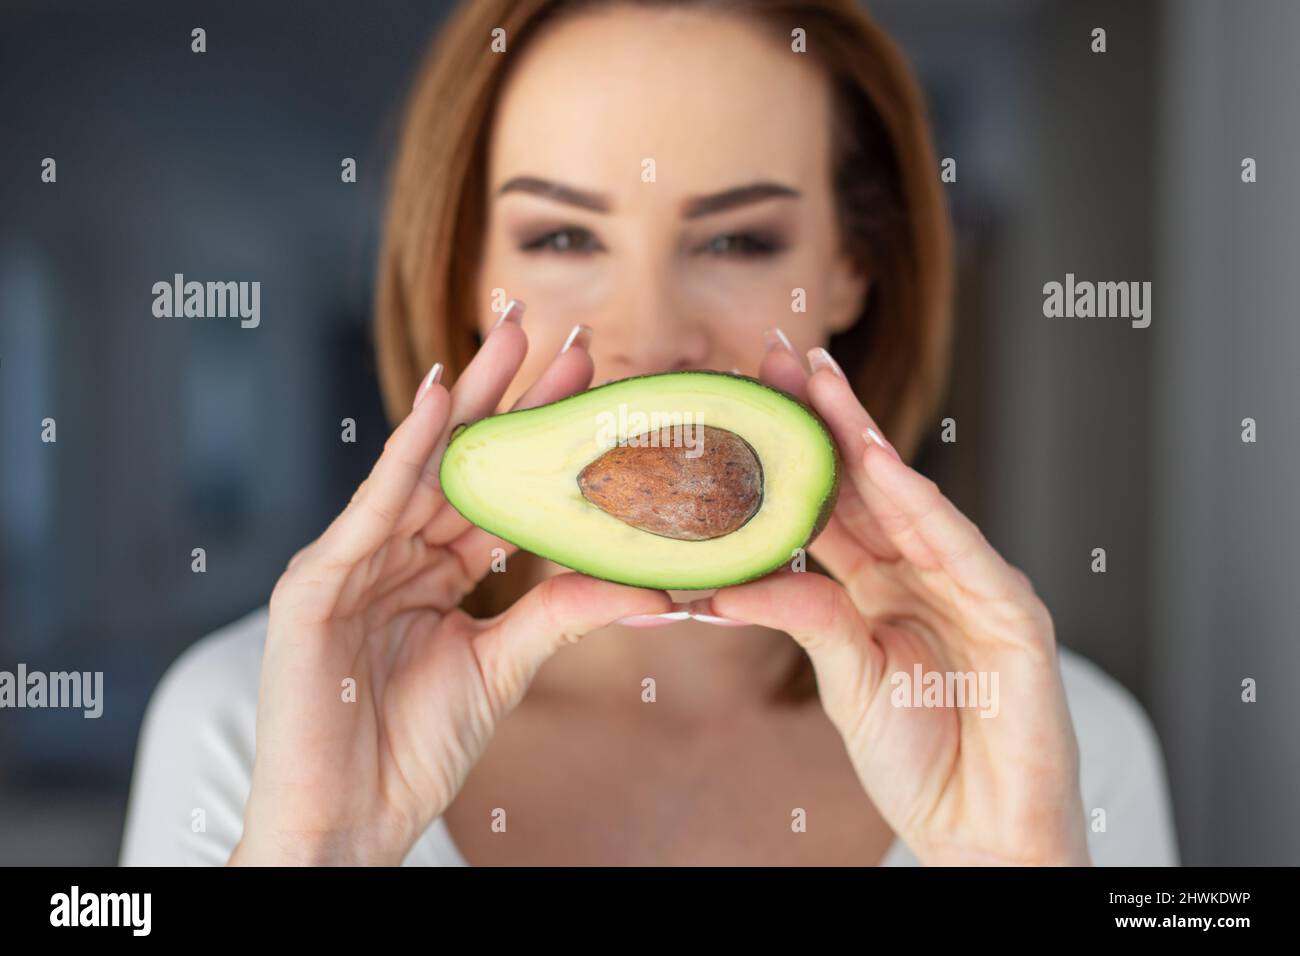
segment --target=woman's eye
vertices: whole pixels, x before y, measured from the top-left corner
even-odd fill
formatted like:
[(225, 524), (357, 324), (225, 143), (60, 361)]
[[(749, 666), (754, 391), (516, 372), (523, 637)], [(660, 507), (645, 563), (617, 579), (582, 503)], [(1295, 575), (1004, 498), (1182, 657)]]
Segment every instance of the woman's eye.
[[(552, 252), (564, 254), (583, 255), (601, 251), (602, 247), (590, 230), (580, 227), (567, 227), (547, 232), (523, 243), (520, 248), (526, 252)], [(705, 244), (700, 251), (708, 255), (727, 258), (753, 258), (770, 255), (780, 251), (782, 247), (779, 241), (762, 235), (751, 233), (736, 233), (717, 236)]]
[(584, 254), (599, 250), (599, 244), (589, 230), (578, 227), (571, 227), (551, 231), (524, 243), (520, 248), (527, 252), (550, 251), (573, 254)]
[(727, 234), (716, 237), (705, 244), (703, 251), (707, 254), (726, 257), (748, 258), (769, 255), (779, 251), (780, 244), (770, 239), (756, 234), (741, 233), (739, 234)]

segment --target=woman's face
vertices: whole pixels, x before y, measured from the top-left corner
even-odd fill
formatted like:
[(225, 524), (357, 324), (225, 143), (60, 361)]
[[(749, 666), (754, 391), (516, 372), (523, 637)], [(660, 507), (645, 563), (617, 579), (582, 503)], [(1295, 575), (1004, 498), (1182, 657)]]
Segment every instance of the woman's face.
[(531, 349), (503, 405), (508, 406), (535, 379), (577, 323), (591, 326), (595, 381), (691, 367), (757, 373), (766, 327), (781, 327), (801, 352), (854, 323), (862, 303), (867, 281), (841, 253), (831, 185), (830, 89), (816, 64), (740, 19), (680, 10), (613, 9), (556, 25), (529, 45), (507, 83), (493, 121), (488, 161), (488, 225), (479, 278), (480, 326), (485, 333), (496, 320), (494, 290), (524, 301)]

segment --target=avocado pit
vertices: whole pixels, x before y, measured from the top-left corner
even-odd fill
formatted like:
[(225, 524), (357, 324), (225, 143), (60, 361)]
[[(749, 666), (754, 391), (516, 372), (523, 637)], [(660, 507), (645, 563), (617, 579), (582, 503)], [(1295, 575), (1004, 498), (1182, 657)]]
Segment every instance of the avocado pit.
[(616, 446), (589, 463), (578, 475), (577, 483), (585, 499), (606, 513), (635, 528), (676, 540), (700, 541), (720, 537), (740, 529), (758, 510), (763, 498), (763, 474), (761, 462), (749, 443), (732, 431), (701, 425), (701, 442), (689, 445), (674, 439), (674, 428), (632, 437), (627, 444)]

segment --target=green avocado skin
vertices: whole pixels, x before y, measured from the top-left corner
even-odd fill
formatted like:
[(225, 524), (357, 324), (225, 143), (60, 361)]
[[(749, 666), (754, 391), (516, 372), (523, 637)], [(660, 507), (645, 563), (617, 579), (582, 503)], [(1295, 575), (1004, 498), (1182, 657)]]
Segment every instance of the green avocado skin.
[[(837, 502), (841, 479), (842, 461), (838, 447), (824, 419), (808, 404), (792, 394), (754, 377), (712, 370), (688, 370), (690, 375), (716, 375), (732, 380), (741, 379), (779, 395), (799, 406), (816, 424), (832, 453), (832, 484), (820, 506), (817, 517), (802, 547), (806, 549), (819, 535), (829, 521)], [(651, 587), (661, 590), (711, 590), (737, 585), (762, 578), (786, 566), (790, 559), (786, 558), (771, 565), (735, 579), (710, 581), (704, 584), (690, 582), (663, 584), (649, 584), (628, 578), (609, 578), (593, 570), (570, 568), (588, 577), (634, 587)], [(502, 413), (508, 415), (556, 406), (604, 389), (633, 382), (683, 374), (679, 372), (645, 374), (612, 381), (541, 406)], [(480, 422), (460, 423), (453, 427), (440, 469), (440, 476), (454, 444)], [(449, 496), (447, 500), (455, 510), (472, 523), (473, 519), (461, 511)], [(506, 535), (491, 533), (516, 547), (522, 547)]]

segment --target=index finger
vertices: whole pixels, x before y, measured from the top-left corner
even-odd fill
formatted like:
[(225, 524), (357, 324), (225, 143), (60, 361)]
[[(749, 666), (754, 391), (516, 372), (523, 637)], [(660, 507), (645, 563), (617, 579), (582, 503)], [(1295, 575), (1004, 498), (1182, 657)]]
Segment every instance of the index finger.
[[(482, 544), (484, 553), (495, 547), (511, 552), (516, 548), (494, 536), (475, 535), (470, 522), (446, 504), (441, 492), (438, 474), (446, 443), (441, 442), (426, 467), (425, 483), (433, 494), (433, 500), (428, 500), (424, 489), (419, 490), (408, 515), (403, 517), (402, 528), (413, 532), (418, 529), (426, 543), (435, 546), (453, 545), (466, 558), (472, 558)], [(537, 379), (515, 403), (512, 410), (534, 407), (555, 401), (585, 389), (590, 382), (594, 368), (587, 346), (592, 334), (590, 327), (580, 325), (574, 327), (561, 350)], [(490, 402), (476, 410), (484, 412), (472, 419), (460, 419), (453, 410), (453, 424), (477, 419), (492, 413), (518, 368), (517, 361)], [(472, 362), (462, 379), (471, 374)]]
[[(452, 389), (448, 424), (453, 428), (457, 425), (471, 423), (493, 413), (520, 367), (528, 350), (528, 338), (521, 328), (525, 305), (517, 300), (512, 300), (471, 361), (458, 377)], [(399, 520), (398, 529), (401, 534), (410, 534), (423, 527), (425, 540), (432, 544), (442, 544), (464, 530), (463, 519), (445, 504), (438, 475), (442, 456), (450, 437), (449, 427), (431, 449), (423, 464), (419, 482)], [(437, 527), (430, 529), (430, 522), (438, 522)]]
[(849, 475), (866, 508), (853, 530), (870, 534), (873, 548), (883, 539), (894, 554), (925, 570), (943, 570), (964, 589), (990, 598), (1005, 598), (1019, 592), (1019, 583), (1000, 554), (993, 549), (976, 526), (940, 492), (936, 484), (907, 465), (881, 433), (878, 425), (857, 399), (838, 366), (824, 349), (814, 349), (808, 356), (815, 370), (809, 381), (809, 398), (831, 427), (844, 451)]
[(928, 571), (942, 571), (963, 590), (992, 600), (1011, 600), (1026, 593), (1026, 580), (1012, 569), (975, 524), (942, 493), (935, 482), (878, 448), (868, 448), (864, 455), (871, 482), (880, 492), (874, 496), (873, 510), (882, 526), (914, 565)]
[(438, 381), (442, 370), (440, 362), (429, 372), (427, 389), (422, 399), (389, 437), (377, 462), (348, 505), (328, 527), (318, 540), (319, 549), (313, 562), (319, 569), (345, 573), (388, 540), (413, 491), (420, 483), (426, 460), (445, 430), (450, 409), (450, 396)]
[[(768, 348), (760, 367), (760, 377), (810, 405), (823, 418), (841, 452), (841, 464), (848, 474), (849, 481), (841, 483), (835, 515), (851, 538), (873, 558), (894, 561), (901, 554), (888, 536), (877, 526), (867, 505), (867, 482), (860, 461), (864, 441), (863, 432), (867, 426), (879, 431), (834, 361), (822, 347), (807, 352), (813, 374), (808, 373), (788, 339), (779, 329), (770, 329), (765, 335)], [(852, 548), (839, 547), (848, 541), (829, 537), (818, 550), (826, 567), (842, 579), (849, 565), (857, 565), (859, 555)]]

